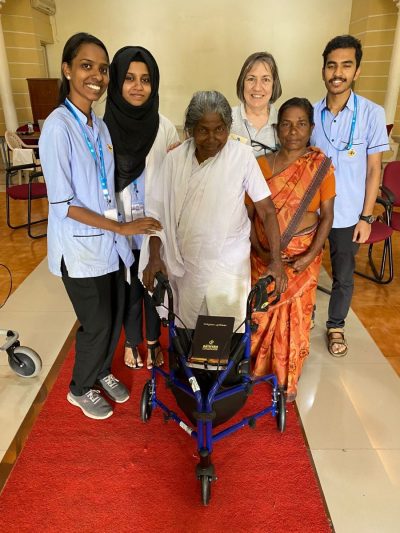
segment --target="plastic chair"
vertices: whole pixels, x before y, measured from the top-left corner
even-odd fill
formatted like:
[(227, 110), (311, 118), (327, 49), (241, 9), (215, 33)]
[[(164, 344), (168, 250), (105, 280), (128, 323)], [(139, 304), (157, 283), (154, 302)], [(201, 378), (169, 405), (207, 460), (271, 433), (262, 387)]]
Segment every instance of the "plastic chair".
[[(393, 280), (394, 274), (394, 270), (392, 244), (392, 237), (393, 231), (400, 231), (400, 213), (393, 210), (394, 205), (396, 207), (400, 206), (400, 161), (388, 162), (384, 170), (381, 188), (380, 186), (381, 194), (377, 199), (377, 203), (384, 206), (384, 211), (372, 225), (371, 234), (366, 244), (369, 244), (368, 255), (369, 262), (373, 275), (368, 275), (356, 270), (356, 274), (380, 284), (388, 284)], [(382, 254), (380, 258), (380, 265), (377, 269), (372, 256), (373, 250), (373, 245), (379, 242), (383, 242)], [(386, 274), (386, 265), (389, 271)]]
[[(47, 193), (46, 184), (37, 180), (43, 176), (39, 166), (32, 163), (28, 165), (10, 166), (6, 167), (6, 217), (7, 225), (12, 229), (18, 229), (23, 227), (27, 227), (29, 237), (34, 239), (44, 237), (48, 233), (43, 233), (36, 235), (32, 234), (31, 229), (33, 225), (46, 222), (48, 217), (37, 220), (32, 220), (32, 204), (33, 200), (47, 198)], [(11, 222), (11, 201), (17, 202), (21, 200), (27, 203), (26, 223), (21, 224), (16, 224)], [(12, 183), (12, 179), (17, 172), (23, 170), (30, 170), (29, 179), (28, 183), (20, 184), (16, 185)]]
[[(5, 139), (8, 149), (9, 153), (8, 155), (12, 157), (8, 157), (9, 162), (13, 167), (24, 165), (29, 165), (31, 162), (35, 165), (40, 165), (40, 162), (36, 155), (38, 149), (38, 145), (28, 145), (23, 142), (20, 138), (16, 132), (6, 131), (5, 134)], [(19, 176), (21, 173), (19, 171)], [(21, 184), (21, 177), (20, 182)]]
[(5, 131), (5, 139), (8, 146), (11, 151), (12, 151), (16, 149), (28, 149), (32, 151), (33, 153), (33, 157), (35, 156), (34, 151), (34, 149), (38, 149), (38, 145), (36, 144), (25, 144), (21, 139), (16, 132), (9, 131)]

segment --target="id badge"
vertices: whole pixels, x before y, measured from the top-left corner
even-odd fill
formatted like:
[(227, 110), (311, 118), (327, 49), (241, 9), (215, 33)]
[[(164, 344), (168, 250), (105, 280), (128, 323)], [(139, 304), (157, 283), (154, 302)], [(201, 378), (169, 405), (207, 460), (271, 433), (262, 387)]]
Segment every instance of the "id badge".
[(104, 214), (105, 218), (118, 222), (118, 212), (116, 208), (113, 208), (105, 210)]
[(139, 218), (143, 218), (144, 216), (144, 205), (139, 203), (135, 203), (137, 204), (132, 204), (131, 208), (131, 212), (132, 220), (135, 220)]

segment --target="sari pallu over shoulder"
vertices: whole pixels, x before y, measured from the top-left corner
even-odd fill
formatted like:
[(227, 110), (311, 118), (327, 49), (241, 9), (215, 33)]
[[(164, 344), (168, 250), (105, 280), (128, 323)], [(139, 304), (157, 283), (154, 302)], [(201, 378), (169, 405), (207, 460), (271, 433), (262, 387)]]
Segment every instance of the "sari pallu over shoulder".
[[(315, 148), (311, 148), (308, 152), (282, 171), (273, 175), (265, 157), (259, 158), (258, 162), (271, 191), (271, 198), (275, 206), (281, 235), (281, 250), (285, 250), (296, 231), (297, 227), (329, 169), (332, 161), (324, 155), (321, 151)], [(269, 250), (268, 242), (263, 229), (263, 225), (256, 215), (255, 220), (256, 233), (260, 243), (265, 250)]]

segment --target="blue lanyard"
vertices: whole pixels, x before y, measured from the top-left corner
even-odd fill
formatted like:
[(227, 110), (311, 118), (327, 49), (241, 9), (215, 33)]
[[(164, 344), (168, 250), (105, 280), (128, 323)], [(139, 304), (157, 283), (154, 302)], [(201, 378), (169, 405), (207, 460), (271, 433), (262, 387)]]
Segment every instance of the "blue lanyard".
[(357, 98), (355, 93), (353, 93), (354, 99), (354, 108), (351, 125), (350, 133), (347, 145), (341, 149), (334, 146), (327, 135), (325, 130), (324, 123), (326, 111), (325, 107), (321, 112), (321, 118), (322, 128), (326, 138), (331, 145), (338, 151), (343, 151), (350, 150), (352, 147), (355, 128), (357, 116), (357, 111), (358, 105)]
[(109, 195), (106, 172), (105, 168), (104, 157), (101, 143), (99, 135), (97, 139), (97, 144), (99, 156), (94, 148), (92, 143), (79, 117), (67, 99), (65, 99), (64, 103), (67, 108), (72, 114), (78, 123), (89, 150), (94, 160), (97, 168), (100, 159), (99, 169), (100, 169), (99, 179), (105, 200), (106, 200), (107, 204), (111, 203), (110, 195)]

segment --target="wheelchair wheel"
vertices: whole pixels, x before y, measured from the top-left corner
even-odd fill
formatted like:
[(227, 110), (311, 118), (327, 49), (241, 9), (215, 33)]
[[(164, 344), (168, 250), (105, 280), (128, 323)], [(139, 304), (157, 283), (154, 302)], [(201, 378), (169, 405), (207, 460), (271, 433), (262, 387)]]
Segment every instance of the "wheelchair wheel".
[(14, 372), (20, 376), (26, 378), (31, 378), (36, 376), (40, 373), (42, 366), (42, 362), (40, 357), (35, 351), (28, 347), (22, 346), (18, 346), (8, 355), (8, 359), (9, 365)]
[(281, 389), (279, 392), (279, 396), (277, 401), (276, 414), (276, 420), (278, 429), (282, 434), (285, 430), (286, 424), (286, 402), (285, 398), (284, 393)]
[(151, 383), (151, 379), (145, 383), (143, 390), (141, 399), (140, 414), (141, 419), (143, 422), (147, 422), (150, 420), (152, 412), (152, 404)]
[(201, 485), (201, 491), (202, 501), (203, 505), (208, 505), (211, 495), (211, 478), (207, 475), (203, 475), (200, 477)]

